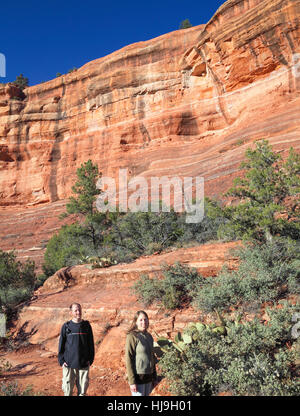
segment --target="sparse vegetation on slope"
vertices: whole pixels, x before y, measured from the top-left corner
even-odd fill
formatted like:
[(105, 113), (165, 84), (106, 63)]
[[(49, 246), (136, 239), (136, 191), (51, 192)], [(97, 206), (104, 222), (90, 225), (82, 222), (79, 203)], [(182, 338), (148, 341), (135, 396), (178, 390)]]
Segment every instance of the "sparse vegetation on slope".
[[(287, 160), (283, 163), (278, 155), (273, 152), (265, 140), (256, 144), (256, 150), (248, 150), (242, 167), (246, 169), (245, 179), (238, 178), (226, 195), (236, 198), (235, 204), (223, 207), (218, 203), (209, 203), (211, 218), (225, 218), (218, 230), (218, 235), (234, 238), (241, 237), (246, 244), (236, 254), (240, 262), (236, 270), (229, 270), (225, 264), (218, 276), (204, 278), (198, 273), (179, 264), (169, 267), (162, 280), (144, 276), (132, 287), (139, 299), (146, 304), (157, 303), (168, 309), (180, 308), (190, 303), (209, 319), (213, 319), (214, 311), (223, 311), (222, 331), (215, 325), (210, 326), (200, 323), (193, 325), (194, 331), (189, 327), (173, 341), (159, 338), (162, 356), (159, 365), (169, 384), (170, 391), (177, 395), (215, 395), (224, 391), (232, 395), (271, 396), (300, 395), (299, 338), (292, 335), (293, 316), (300, 311), (294, 300), (299, 299), (300, 287), (299, 226), (300, 158), (291, 149)], [(240, 318), (232, 321), (232, 313)]]

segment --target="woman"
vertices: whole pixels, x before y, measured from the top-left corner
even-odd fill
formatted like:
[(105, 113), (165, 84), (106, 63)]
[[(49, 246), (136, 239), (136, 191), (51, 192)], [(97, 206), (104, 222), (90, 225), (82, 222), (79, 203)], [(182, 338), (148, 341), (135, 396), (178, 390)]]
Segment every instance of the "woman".
[(147, 330), (149, 326), (149, 321), (147, 313), (143, 311), (138, 311), (135, 315), (132, 323), (127, 333), (125, 353), (127, 373), (132, 396), (149, 396), (153, 387), (157, 384), (157, 380), (155, 365), (155, 359), (153, 349), (153, 339), (151, 335)]

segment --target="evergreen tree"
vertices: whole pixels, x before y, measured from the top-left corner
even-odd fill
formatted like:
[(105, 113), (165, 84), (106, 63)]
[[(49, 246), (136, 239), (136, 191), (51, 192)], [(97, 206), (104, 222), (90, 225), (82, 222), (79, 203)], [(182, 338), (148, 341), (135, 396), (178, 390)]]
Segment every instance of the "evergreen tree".
[(23, 91), (28, 85), (28, 78), (23, 76), (23, 74), (20, 74), (13, 83), (13, 84), (17, 86)]
[(179, 29), (184, 29), (189, 28), (193, 26), (189, 20), (190, 19), (186, 19), (182, 21), (180, 25)]
[(82, 219), (85, 232), (92, 240), (94, 248), (96, 248), (102, 238), (101, 231), (99, 234), (99, 227), (106, 219), (106, 214), (100, 213), (95, 206), (96, 198), (102, 192), (96, 186), (99, 177), (99, 173), (97, 165), (94, 165), (90, 159), (77, 169), (77, 174), (78, 180), (72, 188), (73, 193), (77, 195), (76, 197), (71, 196), (66, 206), (67, 214), (78, 214)]
[(299, 204), (300, 186), (300, 156), (291, 148), (287, 159), (284, 163), (280, 154), (276, 154), (266, 140), (258, 141), (254, 150), (248, 149), (246, 153), (246, 160), (241, 164), (241, 168), (245, 169), (245, 178), (235, 178), (233, 186), (225, 195), (233, 198), (232, 204), (224, 208), (223, 214), (229, 221), (226, 225), (221, 227), (223, 233), (234, 234), (239, 238), (259, 240), (263, 242), (272, 240), (275, 235), (288, 236), (294, 239), (300, 239), (300, 208)]

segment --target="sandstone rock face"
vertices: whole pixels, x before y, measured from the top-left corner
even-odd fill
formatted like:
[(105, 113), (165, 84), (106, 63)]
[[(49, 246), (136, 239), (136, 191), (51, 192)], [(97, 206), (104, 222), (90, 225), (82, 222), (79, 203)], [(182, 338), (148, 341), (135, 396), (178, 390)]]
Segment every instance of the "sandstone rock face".
[[(134, 170), (132, 159), (136, 159), (134, 150), (144, 148), (162, 135), (160, 125), (162, 121), (160, 114), (170, 107), (174, 107), (181, 95), (181, 75), (179, 62), (186, 49), (195, 43), (202, 26), (185, 31), (177, 31), (146, 42), (130, 45), (108, 56), (89, 63), (76, 71), (40, 85), (30, 87), (25, 90), (27, 98), (23, 102), (8, 100), (7, 106), (2, 107), (0, 126), (0, 137), (3, 143), (8, 146), (7, 154), (12, 160), (3, 164), (1, 179), (2, 205), (13, 204), (52, 202), (69, 196), (71, 186), (74, 181), (77, 167), (90, 158), (99, 164), (100, 170), (112, 176), (116, 167), (127, 166)], [(151, 129), (158, 130), (153, 135), (147, 131), (147, 125), (143, 122), (150, 118)]]
[[(57, 211), (56, 202), (70, 197), (72, 185), (76, 179), (76, 168), (89, 159), (98, 164), (103, 175), (118, 178), (119, 168), (128, 169), (128, 179), (139, 175), (146, 178), (167, 176), (171, 177), (202, 176), (205, 180), (205, 195), (217, 196), (229, 186), (237, 174), (246, 148), (257, 139), (267, 138), (276, 150), (285, 153), (291, 145), (299, 152), (300, 64), (300, 0), (227, 0), (207, 24), (173, 32), (151, 40), (130, 45), (107, 56), (88, 63), (76, 71), (39, 85), (25, 89), (26, 100), (20, 100), (15, 86), (0, 87), (0, 172), (1, 218), (10, 217), (12, 226), (0, 223), (0, 235), (15, 235), (14, 224), (20, 211), (15, 208), (26, 209), (27, 224), (35, 223), (35, 211), (39, 217), (39, 206), (46, 204), (48, 217), (53, 224)], [(41, 246), (41, 240), (51, 237), (51, 232), (38, 241), (34, 238), (29, 245), (20, 246), (20, 250)], [(28, 225), (18, 225), (19, 241), (28, 233)], [(8, 240), (0, 246), (6, 249), (15, 247)], [(39, 229), (33, 228), (32, 233), (38, 236)]]
[(42, 271), (41, 267), (46, 246), (51, 236), (58, 231), (63, 224), (70, 222), (70, 219), (62, 220), (58, 220), (59, 215), (65, 212), (65, 201), (55, 201), (57, 202), (41, 204), (36, 207), (29, 206), (23, 207), (7, 207), (0, 211), (0, 226), (1, 230), (0, 237), (0, 248), (3, 250), (14, 250), (18, 260), (24, 262), (28, 259), (32, 260), (36, 263), (38, 273)]
[[(285, 131), (282, 123), (276, 123), (275, 110), (280, 107), (279, 117), (289, 122), (289, 117), (295, 117), (296, 101), (288, 110), (286, 105), (299, 98), (300, 80), (299, 71), (299, 0), (246, 1), (229, 0), (222, 6), (208, 24), (170, 33), (148, 41), (130, 45), (108, 56), (91, 62), (74, 72), (42, 84), (27, 88), (25, 101), (9, 99), (1, 103), (0, 134), (2, 145), (7, 146), (2, 159), (1, 179), (2, 205), (49, 202), (69, 196), (76, 169), (83, 161), (92, 158), (104, 173), (114, 177), (116, 168), (127, 167), (130, 174), (159, 175), (164, 173), (182, 175), (204, 175), (210, 187), (217, 179), (228, 175), (228, 169), (233, 172), (241, 156), (241, 146), (235, 142), (237, 137), (245, 143), (261, 137), (271, 135), (275, 145), (280, 143), (274, 136)], [(290, 135), (285, 141), (292, 142)]]

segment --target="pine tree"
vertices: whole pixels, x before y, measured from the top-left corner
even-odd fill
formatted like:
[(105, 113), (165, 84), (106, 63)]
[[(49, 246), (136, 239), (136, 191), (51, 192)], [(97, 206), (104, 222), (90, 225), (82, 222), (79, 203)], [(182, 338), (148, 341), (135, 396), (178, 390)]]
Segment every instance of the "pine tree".
[(17, 86), (23, 91), (28, 85), (28, 78), (23, 76), (23, 74), (20, 74), (13, 83), (13, 84)]
[(85, 231), (90, 237), (92, 239), (94, 248), (96, 248), (99, 241), (100, 236), (97, 232), (102, 222), (106, 219), (106, 215), (97, 211), (95, 204), (97, 196), (101, 193), (101, 190), (97, 188), (96, 184), (99, 177), (99, 173), (97, 165), (94, 165), (90, 159), (77, 169), (77, 174), (78, 180), (72, 188), (73, 193), (77, 195), (76, 197), (71, 196), (66, 206), (67, 214), (76, 214), (83, 219), (83, 223)]
[(189, 28), (193, 26), (189, 20), (190, 19), (186, 19), (182, 21), (180, 25), (179, 29), (184, 29)]
[(246, 170), (244, 178), (237, 177), (234, 181), (233, 187), (229, 189), (225, 195), (233, 198), (232, 204), (224, 208), (223, 213), (229, 221), (222, 231), (227, 231), (245, 239), (256, 239), (264, 242), (272, 240), (275, 235), (292, 237), (297, 240), (300, 236), (300, 206), (299, 202), (300, 188), (300, 157), (291, 147), (288, 157), (284, 163), (279, 154), (273, 152), (271, 147), (266, 140), (258, 141), (254, 150), (248, 149), (246, 153), (246, 160), (241, 164), (241, 168)]

